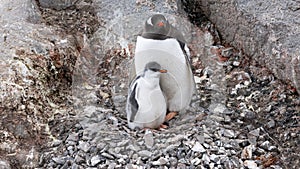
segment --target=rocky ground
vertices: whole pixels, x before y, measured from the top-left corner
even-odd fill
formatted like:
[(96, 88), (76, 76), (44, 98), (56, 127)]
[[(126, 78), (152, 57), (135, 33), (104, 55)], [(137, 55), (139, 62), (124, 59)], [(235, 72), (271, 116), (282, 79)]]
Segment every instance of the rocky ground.
[[(21, 112), (22, 106), (5, 109), (2, 113), (1, 138), (0, 155), (0, 168), (131, 168), (265, 168), (279, 169), (284, 168), (296, 168), (300, 165), (298, 149), (300, 131), (299, 120), (300, 100), (295, 88), (287, 83), (275, 78), (266, 67), (257, 64), (244, 54), (221, 41), (220, 37), (212, 24), (201, 16), (190, 13), (189, 18), (194, 24), (189, 45), (191, 49), (195, 78), (197, 85), (197, 91), (187, 111), (181, 114), (167, 124), (170, 128), (160, 131), (145, 130), (141, 131), (132, 131), (127, 126), (124, 111), (124, 104), (129, 73), (129, 66), (134, 48), (134, 40), (127, 43), (126, 47), (121, 45), (111, 46), (105, 50), (101, 50), (101, 58), (97, 57), (97, 49), (102, 48), (96, 45), (94, 36), (102, 33), (97, 32), (97, 27), (103, 27), (106, 21), (99, 19), (96, 15), (90, 1), (85, 1), (85, 3), (58, 10), (46, 8), (40, 8), (42, 20), (45, 24), (68, 36), (74, 36), (73, 48), (64, 48), (60, 46), (51, 53), (52, 60), (58, 55), (64, 53), (68, 61), (57, 60), (55, 67), (60, 67), (54, 75), (44, 77), (47, 81), (49, 86), (58, 89), (50, 92), (48, 97), (53, 98), (52, 102), (44, 103), (42, 96), (38, 107), (31, 109), (42, 109), (49, 113), (34, 114), (40, 118), (38, 125), (42, 123), (46, 130), (40, 134), (39, 126), (32, 127), (27, 121), (34, 115), (22, 114), (10, 115), (9, 110), (16, 109)], [(22, 61), (28, 58), (37, 60), (36, 55), (20, 51), (18, 56)], [(29, 114), (31, 99), (40, 97), (31, 96), (24, 104), (24, 108)], [(30, 90), (35, 90), (38, 94), (41, 85), (34, 85)], [(42, 62), (34, 67), (42, 73)], [(148, 1), (139, 1), (136, 3), (145, 3)], [(36, 99), (34, 103), (40, 100)]]

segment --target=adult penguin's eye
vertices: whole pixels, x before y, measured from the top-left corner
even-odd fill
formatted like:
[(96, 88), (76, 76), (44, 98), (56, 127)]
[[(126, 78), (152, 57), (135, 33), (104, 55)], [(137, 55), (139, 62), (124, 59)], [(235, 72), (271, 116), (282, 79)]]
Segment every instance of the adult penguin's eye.
[(150, 70), (156, 72), (160, 70), (161, 69), (151, 68), (150, 69)]

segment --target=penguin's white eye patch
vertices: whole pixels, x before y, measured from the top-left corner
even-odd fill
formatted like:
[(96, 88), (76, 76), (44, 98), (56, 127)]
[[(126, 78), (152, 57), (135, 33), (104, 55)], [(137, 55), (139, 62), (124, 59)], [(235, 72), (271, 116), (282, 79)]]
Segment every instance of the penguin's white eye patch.
[(147, 24), (151, 25), (152, 26), (153, 26), (152, 21), (151, 22), (152, 17), (151, 17), (147, 20)]

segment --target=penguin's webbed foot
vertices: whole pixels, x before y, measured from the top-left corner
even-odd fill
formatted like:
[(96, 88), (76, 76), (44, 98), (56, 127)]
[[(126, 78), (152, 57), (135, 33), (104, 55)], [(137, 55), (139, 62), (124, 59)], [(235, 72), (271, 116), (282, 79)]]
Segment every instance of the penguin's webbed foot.
[(171, 112), (170, 112), (166, 115), (165, 120), (166, 122), (169, 121), (175, 117), (178, 113), (178, 112), (173, 111)]

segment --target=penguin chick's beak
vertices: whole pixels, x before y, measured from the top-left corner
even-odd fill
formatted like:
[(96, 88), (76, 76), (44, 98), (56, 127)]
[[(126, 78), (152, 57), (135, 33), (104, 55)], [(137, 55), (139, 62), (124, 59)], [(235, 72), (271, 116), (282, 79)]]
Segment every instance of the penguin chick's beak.
[(159, 70), (160, 73), (167, 73), (167, 70), (163, 69)]
[(159, 22), (157, 25), (160, 27), (164, 26), (164, 23), (163, 22)]

